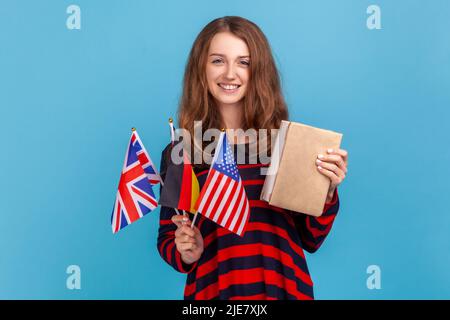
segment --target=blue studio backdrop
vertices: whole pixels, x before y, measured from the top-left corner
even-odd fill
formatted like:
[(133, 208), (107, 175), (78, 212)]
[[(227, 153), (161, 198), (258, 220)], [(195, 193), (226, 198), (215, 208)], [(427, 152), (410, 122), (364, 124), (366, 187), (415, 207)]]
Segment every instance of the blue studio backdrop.
[[(108, 1), (66, 0), (26, 1), (1, 0), (0, 5), (0, 187), (0, 299), (182, 299), (185, 275), (177, 273), (161, 259), (156, 248), (159, 208), (113, 236), (110, 218), (131, 127), (136, 127), (154, 162), (159, 166), (161, 152), (170, 139), (167, 119), (176, 115), (185, 63), (193, 41), (203, 26), (214, 18), (237, 14), (257, 23), (269, 39), (281, 74), (283, 88), (292, 120), (344, 133), (342, 148), (349, 150), (349, 175), (339, 188), (341, 207), (331, 233), (320, 250), (307, 256), (317, 299), (450, 299), (450, 216), (448, 206), (450, 163), (448, 123), (450, 116), (450, 2), (446, 0), (420, 1), (355, 0), (287, 1), (229, 1), (217, 3), (209, 1)], [(80, 276), (80, 288), (69, 287), (73, 265)], [(378, 282), (375, 288), (370, 285), (376, 270)]]

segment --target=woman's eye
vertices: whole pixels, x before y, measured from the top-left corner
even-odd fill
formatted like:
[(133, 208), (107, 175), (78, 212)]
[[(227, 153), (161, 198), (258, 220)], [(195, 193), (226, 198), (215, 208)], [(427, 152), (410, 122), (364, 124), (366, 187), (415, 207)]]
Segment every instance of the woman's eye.
[(246, 60), (242, 60), (241, 63), (242, 64), (246, 66), (249, 66), (250, 64), (250, 62)]
[(222, 60), (220, 59), (216, 59), (212, 61), (213, 64), (217, 64), (222, 62)]

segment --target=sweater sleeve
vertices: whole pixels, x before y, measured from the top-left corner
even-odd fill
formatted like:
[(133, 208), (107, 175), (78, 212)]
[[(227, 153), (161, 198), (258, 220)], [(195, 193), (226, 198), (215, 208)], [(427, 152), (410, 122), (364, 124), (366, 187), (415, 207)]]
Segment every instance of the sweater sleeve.
[(329, 233), (331, 229), (339, 208), (339, 200), (337, 188), (330, 202), (325, 203), (322, 216), (316, 217), (300, 213), (294, 214), (294, 222), (304, 249), (309, 252), (313, 253), (318, 250)]
[[(175, 209), (162, 206), (160, 208), (160, 217), (157, 244), (157, 248), (160, 255), (166, 263), (167, 263), (177, 271), (183, 273), (189, 273), (195, 269), (198, 263), (196, 262), (190, 265), (187, 264), (182, 261), (181, 256), (175, 245), (175, 233), (177, 226), (173, 223), (171, 219), (174, 214), (177, 214)], [(170, 145), (163, 150), (161, 157), (160, 175), (163, 181), (164, 181), (169, 160), (170, 149)], [(160, 185), (160, 196), (164, 186)]]

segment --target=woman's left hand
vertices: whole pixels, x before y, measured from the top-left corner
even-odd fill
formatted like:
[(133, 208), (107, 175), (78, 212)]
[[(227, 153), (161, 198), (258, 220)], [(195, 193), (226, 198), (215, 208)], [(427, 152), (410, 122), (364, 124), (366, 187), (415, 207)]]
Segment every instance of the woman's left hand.
[(316, 160), (316, 164), (318, 171), (330, 179), (331, 183), (327, 195), (327, 202), (330, 202), (332, 199), (337, 186), (345, 179), (347, 173), (348, 151), (341, 149), (328, 149), (326, 154), (319, 154)]

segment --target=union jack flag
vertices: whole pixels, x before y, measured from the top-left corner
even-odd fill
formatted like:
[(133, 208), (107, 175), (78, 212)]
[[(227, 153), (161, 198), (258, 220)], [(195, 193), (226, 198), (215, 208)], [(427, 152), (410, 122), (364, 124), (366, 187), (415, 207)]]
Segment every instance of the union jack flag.
[(220, 136), (207, 178), (196, 204), (195, 208), (206, 217), (212, 220), (223, 227), (241, 236), (245, 233), (245, 228), (249, 219), (250, 209), (249, 202), (230, 147), (226, 135), (223, 131)]
[(123, 228), (155, 209), (158, 205), (152, 186), (162, 181), (156, 169), (139, 137), (137, 132), (134, 128), (128, 145), (124, 163), (111, 219), (112, 229), (113, 233), (116, 233)]

